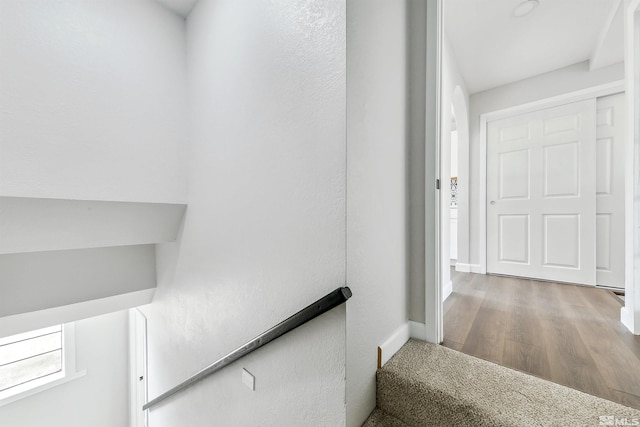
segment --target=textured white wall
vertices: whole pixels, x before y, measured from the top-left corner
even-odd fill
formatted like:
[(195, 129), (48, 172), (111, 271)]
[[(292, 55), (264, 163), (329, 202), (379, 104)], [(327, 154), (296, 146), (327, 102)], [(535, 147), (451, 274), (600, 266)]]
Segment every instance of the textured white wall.
[(481, 184), (479, 180), (480, 168), (480, 115), (486, 113), (543, 99), (607, 83), (624, 79), (624, 67), (622, 63), (599, 69), (590, 72), (588, 62), (583, 62), (575, 65), (486, 91), (470, 95), (470, 133), (469, 172), (470, 188), (469, 199), (470, 205), (469, 228), (470, 238), (469, 242), (470, 262), (472, 266), (479, 264), (480, 260), (479, 234), (480, 226), (479, 189)]
[(348, 166), (347, 193), (347, 281), (355, 294), (347, 309), (347, 402), (348, 426), (360, 426), (375, 406), (375, 375), (377, 363), (377, 346), (381, 344), (401, 325), (407, 322), (408, 311), (407, 270), (407, 136), (406, 132), (407, 110), (407, 67), (406, 63), (407, 19), (407, 6), (405, 1), (367, 0), (347, 0), (347, 118), (347, 162)]
[(8, 427), (32, 427), (53, 426), (76, 427), (125, 427), (128, 422), (128, 320), (126, 310), (76, 322), (76, 366), (78, 371), (87, 370), (85, 376), (9, 404), (0, 408), (0, 425)]
[[(284, 0), (276, 2), (223, 0), (211, 1), (201, 0), (187, 19), (188, 65), (193, 118), (188, 210), (178, 243), (161, 245), (158, 260), (158, 289), (153, 303), (145, 309), (149, 324), (149, 396), (156, 396), (345, 282), (345, 0)], [(345, 307), (341, 306), (154, 408), (150, 413), (150, 424), (155, 427), (242, 426), (339, 426), (345, 423)], [(243, 366), (256, 376), (256, 392), (250, 391), (240, 380)], [(356, 293), (347, 304), (362, 297)]]
[(154, 0), (161, 4), (180, 15), (180, 16), (187, 17), (195, 5), (199, 0)]
[[(186, 82), (185, 27), (183, 20), (151, 0), (22, 0), (0, 2), (0, 165), (0, 195), (21, 197), (160, 202), (184, 202), (186, 198)], [(87, 368), (88, 376), (0, 408), (0, 425), (25, 427), (48, 425), (113, 427), (126, 425), (128, 402), (126, 313), (79, 321), (76, 331), (78, 346), (78, 368)], [(77, 251), (81, 255), (67, 260), (64, 272), (54, 259), (61, 253), (43, 252), (31, 254), (60, 274), (50, 279), (62, 281), (66, 275), (91, 270), (91, 265), (83, 264), (90, 251)], [(128, 270), (135, 261), (143, 260), (144, 268), (135, 265), (136, 287), (152, 285), (155, 272), (153, 247), (126, 260)], [(91, 278), (99, 273), (101, 284), (122, 275), (109, 270), (114, 257), (108, 256), (99, 259), (92, 257)], [(42, 280), (47, 271), (34, 269), (34, 264), (27, 262), (12, 273)], [(82, 299), (106, 290), (91, 288), (97, 283), (77, 280), (72, 285), (85, 287)], [(8, 255), (3, 260), (4, 283), (9, 283), (7, 261), (15, 266), (27, 258)], [(31, 303), (53, 302), (48, 295), (54, 284), (50, 280), (38, 299), (30, 299)], [(3, 321), (2, 330), (15, 328), (15, 316)], [(58, 295), (63, 303), (76, 301), (70, 291)], [(127, 250), (114, 256), (121, 261)], [(31, 316), (26, 323), (41, 322)], [(95, 304), (88, 312), (96, 312)]]
[(407, 185), (408, 204), (407, 221), (407, 278), (409, 285), (408, 307), (410, 320), (425, 323), (425, 291), (426, 271), (425, 238), (425, 203), (426, 191), (425, 187), (426, 131), (426, 38), (427, 31), (426, 24), (427, 4), (420, 0), (407, 1), (407, 73), (408, 79), (405, 86), (408, 107), (407, 116)]
[(23, 0), (0, 2), (0, 147), (0, 195), (11, 196), (128, 201), (184, 202), (186, 198), (186, 172), (185, 167), (186, 115), (184, 21), (151, 0)]
[(451, 130), (451, 161), (450, 168), (451, 166), (450, 173), (451, 177), (458, 177), (458, 135), (456, 130)]

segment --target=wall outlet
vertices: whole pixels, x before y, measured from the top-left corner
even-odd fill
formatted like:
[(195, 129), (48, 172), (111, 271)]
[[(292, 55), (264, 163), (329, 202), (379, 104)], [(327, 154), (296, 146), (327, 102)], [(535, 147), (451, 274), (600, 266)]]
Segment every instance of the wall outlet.
[(255, 391), (255, 377), (250, 372), (243, 368), (242, 373), (242, 380), (245, 385), (253, 391)]

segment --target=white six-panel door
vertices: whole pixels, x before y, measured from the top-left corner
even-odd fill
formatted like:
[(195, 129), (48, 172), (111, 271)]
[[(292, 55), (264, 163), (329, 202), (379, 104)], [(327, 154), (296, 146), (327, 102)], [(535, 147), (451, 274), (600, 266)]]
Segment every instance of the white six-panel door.
[(499, 120), (487, 123), (487, 268), (488, 273), (502, 274), (592, 285), (596, 285), (596, 173), (596, 100), (592, 99)]
[(624, 288), (625, 284), (624, 261), (624, 229), (625, 225), (624, 206), (625, 122), (625, 98), (623, 93), (597, 99), (597, 110), (596, 175), (597, 179), (596, 186), (597, 203), (596, 208), (596, 277), (597, 285), (619, 288)]

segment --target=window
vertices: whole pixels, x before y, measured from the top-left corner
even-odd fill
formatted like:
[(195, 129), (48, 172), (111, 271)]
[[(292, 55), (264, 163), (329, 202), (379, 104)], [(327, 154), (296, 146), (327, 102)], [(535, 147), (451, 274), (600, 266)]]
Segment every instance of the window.
[(21, 385), (53, 375), (63, 373), (63, 362), (62, 358), (63, 346), (62, 325), (56, 326), (0, 339), (0, 392), (4, 392)]
[(0, 339), (0, 406), (9, 403), (37, 392), (71, 380), (85, 374), (75, 372), (75, 333), (73, 323), (45, 328)]

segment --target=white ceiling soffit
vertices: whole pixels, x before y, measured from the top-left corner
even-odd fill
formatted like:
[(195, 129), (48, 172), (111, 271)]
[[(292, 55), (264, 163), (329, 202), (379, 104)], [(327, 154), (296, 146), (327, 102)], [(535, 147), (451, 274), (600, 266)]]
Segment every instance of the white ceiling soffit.
[(195, 6), (198, 0), (156, 0), (157, 2), (178, 14), (183, 17), (186, 18)]
[(618, 0), (613, 6), (607, 19), (601, 30), (598, 41), (595, 46), (590, 59), (590, 70), (605, 67), (620, 62), (624, 60), (624, 9), (622, 0)]
[(117, 246), (154, 244), (175, 241), (186, 210), (186, 205), (176, 204), (120, 202), (8, 197), (0, 196), (0, 254), (94, 248)]
[[(514, 9), (524, 0), (444, 0), (445, 32), (470, 93), (475, 93), (591, 59), (598, 43), (609, 43), (607, 36), (603, 39), (601, 35), (610, 20), (612, 35), (617, 31), (616, 27), (624, 24), (610, 19), (611, 13), (618, 0), (540, 0), (538, 6), (529, 14), (519, 18), (513, 16)], [(623, 47), (621, 42), (619, 55), (613, 52), (603, 53), (607, 62), (622, 55)], [(614, 44), (615, 36), (610, 42)]]

